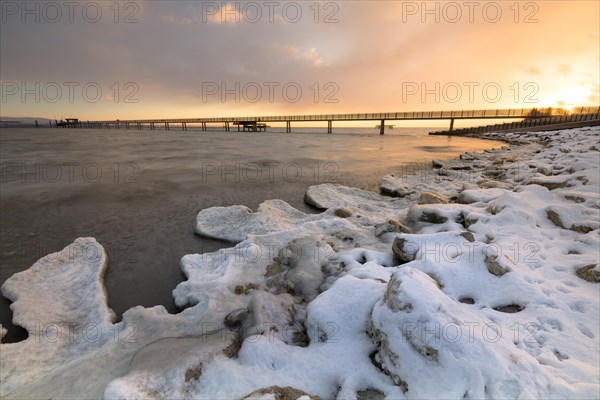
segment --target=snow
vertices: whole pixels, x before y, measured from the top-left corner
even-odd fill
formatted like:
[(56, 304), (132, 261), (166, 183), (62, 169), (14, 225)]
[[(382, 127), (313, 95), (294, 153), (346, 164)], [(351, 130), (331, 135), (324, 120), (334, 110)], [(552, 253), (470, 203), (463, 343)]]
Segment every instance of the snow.
[(28, 329), (29, 338), (21, 343), (1, 344), (1, 396), (9, 398), (245, 398), (273, 399), (285, 393), (293, 398), (356, 399), (369, 392), (392, 399), (421, 398), (597, 398), (600, 390), (600, 297), (599, 288), (600, 168), (598, 127), (538, 133), (488, 134), (493, 139), (503, 138), (513, 144), (502, 149), (463, 154), (460, 160), (433, 161), (432, 168), (409, 175), (389, 174), (382, 178), (381, 189), (395, 198), (329, 183), (308, 188), (305, 201), (326, 211), (308, 215), (279, 200), (267, 200), (254, 212), (245, 206), (217, 207), (201, 211), (196, 220), (197, 233), (234, 242), (233, 247), (206, 254), (184, 255), (180, 266), (188, 279), (172, 291), (176, 304), (185, 310), (174, 316), (161, 307), (129, 309), (116, 324), (101, 280), (109, 262), (102, 247), (92, 238), (80, 238), (62, 251), (40, 259), (31, 268), (8, 279), (1, 290), (13, 303), (14, 322)]

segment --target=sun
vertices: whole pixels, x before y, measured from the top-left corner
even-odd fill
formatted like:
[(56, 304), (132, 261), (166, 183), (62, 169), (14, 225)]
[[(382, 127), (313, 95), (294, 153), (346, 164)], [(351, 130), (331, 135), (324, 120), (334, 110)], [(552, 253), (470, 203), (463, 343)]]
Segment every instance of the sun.
[(570, 110), (575, 107), (579, 106), (583, 106), (587, 104), (590, 96), (589, 90), (584, 87), (578, 86), (574, 86), (561, 90), (553, 99), (554, 106)]

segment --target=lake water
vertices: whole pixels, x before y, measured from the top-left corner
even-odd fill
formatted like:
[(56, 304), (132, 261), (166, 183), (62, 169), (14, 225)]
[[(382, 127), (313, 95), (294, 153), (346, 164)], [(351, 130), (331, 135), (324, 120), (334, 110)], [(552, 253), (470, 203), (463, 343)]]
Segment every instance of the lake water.
[[(476, 139), (427, 135), (429, 128), (396, 128), (381, 136), (375, 128), (336, 128), (332, 134), (323, 133), (325, 129), (295, 128), (293, 134), (274, 128), (262, 133), (249, 133), (193, 130), (183, 131), (56, 129), (43, 128), (37, 129), (0, 129), (1, 183), (0, 200), (1, 252), (0, 284), (16, 272), (27, 269), (39, 258), (62, 249), (78, 237), (93, 236), (107, 249), (111, 261), (105, 278), (109, 305), (120, 316), (126, 310), (137, 305), (148, 306), (163, 305), (171, 312), (177, 312), (170, 292), (184, 279), (178, 262), (184, 254), (215, 251), (231, 244), (194, 235), (193, 227), (197, 213), (206, 207), (242, 204), (255, 209), (263, 200), (279, 198), (306, 212), (318, 212), (303, 203), (303, 196), (309, 185), (331, 182), (377, 191), (379, 178), (386, 173), (413, 171), (417, 168), (430, 166), (430, 159), (449, 159), (462, 152), (501, 147), (502, 143)], [(3, 341), (16, 341), (26, 337), (26, 331), (12, 325), (9, 301), (2, 297), (0, 304), (0, 323), (10, 331)]]

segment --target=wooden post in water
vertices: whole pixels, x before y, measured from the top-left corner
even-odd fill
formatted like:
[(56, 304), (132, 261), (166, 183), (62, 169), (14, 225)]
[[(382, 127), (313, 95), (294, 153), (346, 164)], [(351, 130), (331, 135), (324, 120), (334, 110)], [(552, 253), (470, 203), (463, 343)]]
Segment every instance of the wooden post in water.
[(167, 122), (165, 122), (165, 130), (170, 130), (169, 123)]
[(328, 124), (327, 133), (330, 134), (332, 133), (332, 121), (330, 120), (329, 119)]
[(291, 133), (291, 121), (286, 121), (286, 133)]
[(384, 135), (385, 125), (385, 120), (382, 119), (381, 121), (380, 130), (380, 135)]
[(454, 118), (451, 118), (449, 131), (452, 131), (453, 130), (454, 122)]

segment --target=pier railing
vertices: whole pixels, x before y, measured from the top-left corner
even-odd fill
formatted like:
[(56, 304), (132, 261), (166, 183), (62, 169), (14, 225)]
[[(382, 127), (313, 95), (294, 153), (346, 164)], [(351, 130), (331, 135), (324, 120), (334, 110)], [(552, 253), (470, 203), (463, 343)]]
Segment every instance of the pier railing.
[(80, 121), (76, 119), (69, 119), (65, 122), (57, 122), (57, 126), (76, 128), (107, 128), (142, 129), (143, 126), (147, 126), (153, 131), (157, 125), (164, 125), (164, 130), (170, 130), (170, 124), (181, 124), (181, 130), (187, 130), (187, 124), (200, 124), (203, 131), (207, 131), (207, 124), (221, 123), (225, 131), (230, 131), (230, 124), (237, 125), (239, 131), (242, 126), (246, 129), (256, 131), (266, 127), (265, 123), (274, 122), (286, 122), (286, 132), (291, 132), (291, 122), (328, 122), (327, 132), (332, 134), (332, 121), (379, 121), (380, 134), (384, 134), (385, 126), (385, 121), (396, 120), (450, 120), (450, 131), (453, 131), (454, 119), (544, 119), (567, 115), (600, 114), (600, 107), (580, 107), (570, 111), (559, 108), (528, 108), (481, 110), (425, 111), (402, 112), (364, 113), (294, 115), (260, 116), (225, 117), (193, 118), (115, 120), (93, 121)]
[[(199, 123), (248, 122), (254, 121), (263, 122), (279, 122), (342, 121), (419, 120), (450, 119), (478, 119), (548, 117), (565, 114), (569, 111), (556, 108), (520, 108), (516, 109), (472, 110), (444, 111), (387, 112), (377, 113), (326, 114), (292, 115), (264, 116), (222, 117), (198, 118), (154, 119), (88, 121), (92, 123), (154, 123), (158, 124), (165, 123)], [(600, 111), (600, 107), (581, 107), (571, 112), (579, 114), (596, 112)]]

